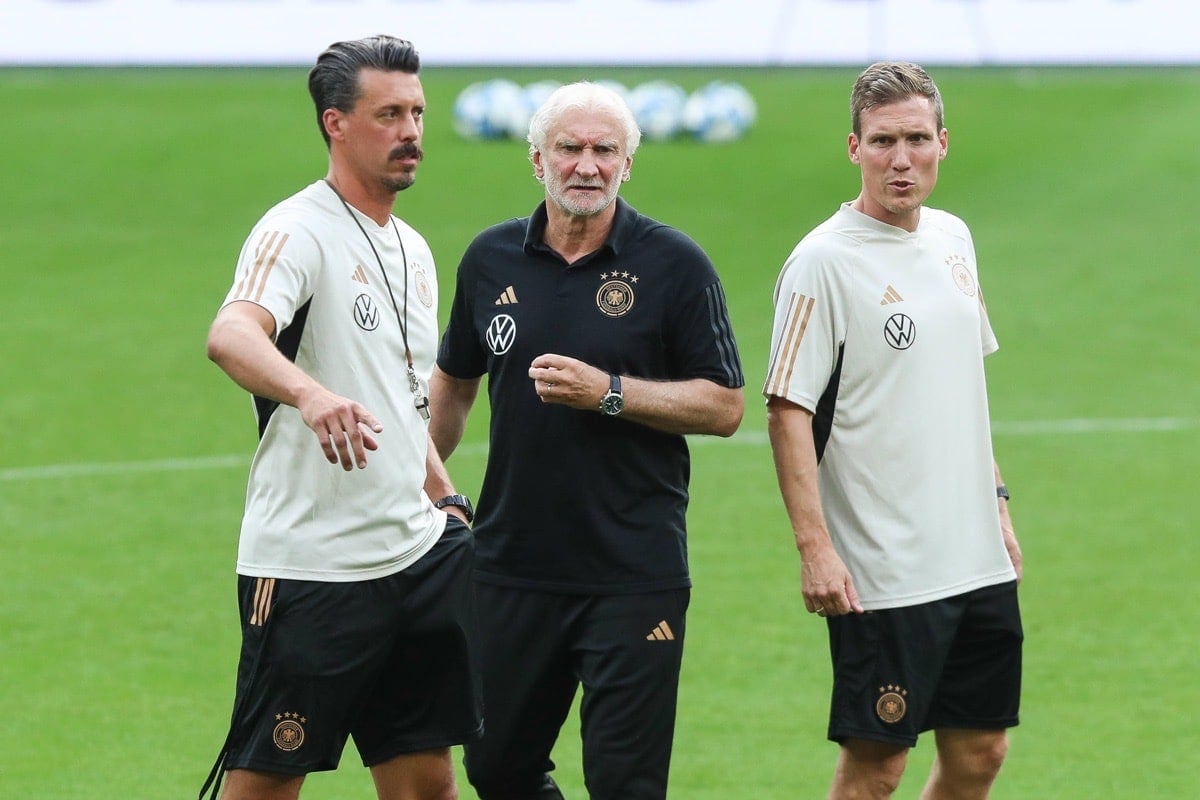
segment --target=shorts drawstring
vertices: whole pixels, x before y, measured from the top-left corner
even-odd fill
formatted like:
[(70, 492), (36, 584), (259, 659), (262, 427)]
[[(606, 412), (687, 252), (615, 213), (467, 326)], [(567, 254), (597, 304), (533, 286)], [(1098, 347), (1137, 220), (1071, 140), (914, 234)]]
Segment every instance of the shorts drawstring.
[(198, 795), (198, 800), (203, 800), (211, 787), (210, 800), (217, 800), (223, 777), (224, 767), (231, 744), (238, 729), (239, 719), (245, 703), (251, 692), (260, 667), (265, 649), (272, 620), (274, 615), (269, 613), (263, 625), (262, 634), (249, 677), (238, 700), (235, 704), (228, 731), (219, 754)]

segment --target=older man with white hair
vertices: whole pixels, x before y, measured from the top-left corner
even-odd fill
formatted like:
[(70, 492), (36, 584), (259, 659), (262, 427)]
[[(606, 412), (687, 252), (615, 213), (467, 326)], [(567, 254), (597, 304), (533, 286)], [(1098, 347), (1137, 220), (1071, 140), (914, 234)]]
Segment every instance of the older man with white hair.
[(586, 82), (563, 86), (548, 98), (529, 123), (530, 160), (546, 197), (530, 216), (494, 225), (475, 238), (460, 262), (453, 305), (431, 385), (432, 438), (446, 459), (459, 442), (483, 374), (488, 376), (491, 422), (489, 456), (476, 517), (476, 583), (484, 666), (485, 738), (465, 749), (467, 776), (483, 800), (526, 800), (563, 797), (552, 778), (550, 753), (580, 685), (585, 782), (593, 800), (649, 800), (666, 796), (690, 579), (687, 566), (685, 521), (690, 465), (684, 434), (732, 435), (742, 419), (744, 380), (719, 278), (704, 251), (684, 234), (638, 213), (617, 195), (629, 175), (641, 134), (625, 101), (608, 88)]

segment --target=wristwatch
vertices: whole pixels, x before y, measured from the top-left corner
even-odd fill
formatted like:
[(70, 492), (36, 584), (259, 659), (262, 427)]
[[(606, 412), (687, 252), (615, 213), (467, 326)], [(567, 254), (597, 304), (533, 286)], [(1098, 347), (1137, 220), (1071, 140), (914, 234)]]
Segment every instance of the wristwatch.
[(616, 416), (620, 414), (624, 407), (624, 402), (620, 376), (616, 374), (610, 374), (610, 388), (602, 398), (600, 402), (599, 409), (605, 416)]
[(461, 494), (452, 494), (437, 500), (434, 504), (436, 508), (443, 509), (447, 506), (454, 506), (458, 507), (463, 511), (468, 523), (473, 522), (474, 518), (474, 510), (469, 498)]

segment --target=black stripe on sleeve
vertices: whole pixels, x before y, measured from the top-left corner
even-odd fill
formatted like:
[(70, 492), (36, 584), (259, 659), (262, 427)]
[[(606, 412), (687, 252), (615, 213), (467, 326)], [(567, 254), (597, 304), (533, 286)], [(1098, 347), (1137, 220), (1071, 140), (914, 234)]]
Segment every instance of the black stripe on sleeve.
[[(289, 361), (295, 362), (300, 342), (305, 326), (312, 299), (311, 296), (308, 301), (296, 312), (290, 325), (281, 331), (276, 341), (276, 346)], [(269, 420), (279, 405), (278, 401), (272, 400), (255, 395), (253, 398), (257, 417), (259, 440), (263, 437)]]
[(706, 287), (705, 292), (709, 314), (709, 320), (719, 354), (722, 368), (725, 373), (726, 385), (732, 388), (739, 388), (745, 384), (739, 354), (733, 334), (722, 285), (718, 282)]

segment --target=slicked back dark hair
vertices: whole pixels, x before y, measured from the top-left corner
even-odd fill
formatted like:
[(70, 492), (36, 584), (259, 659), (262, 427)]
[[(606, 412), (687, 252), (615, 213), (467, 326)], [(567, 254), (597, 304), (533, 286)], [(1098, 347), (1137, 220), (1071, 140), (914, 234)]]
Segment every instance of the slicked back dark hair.
[(308, 87), (315, 106), (318, 126), (328, 148), (331, 142), (322, 120), (324, 111), (331, 108), (347, 113), (352, 111), (360, 95), (359, 73), (363, 69), (419, 74), (420, 56), (411, 42), (387, 35), (378, 35), (361, 39), (337, 42), (329, 46), (318, 58), (308, 77)]
[(883, 105), (906, 100), (911, 97), (924, 97), (930, 100), (935, 114), (937, 130), (944, 128), (944, 107), (940, 92), (933, 80), (923, 68), (913, 63), (891, 61), (872, 64), (857, 77), (852, 91), (850, 104), (852, 129), (856, 136), (861, 136), (861, 117), (864, 112)]

